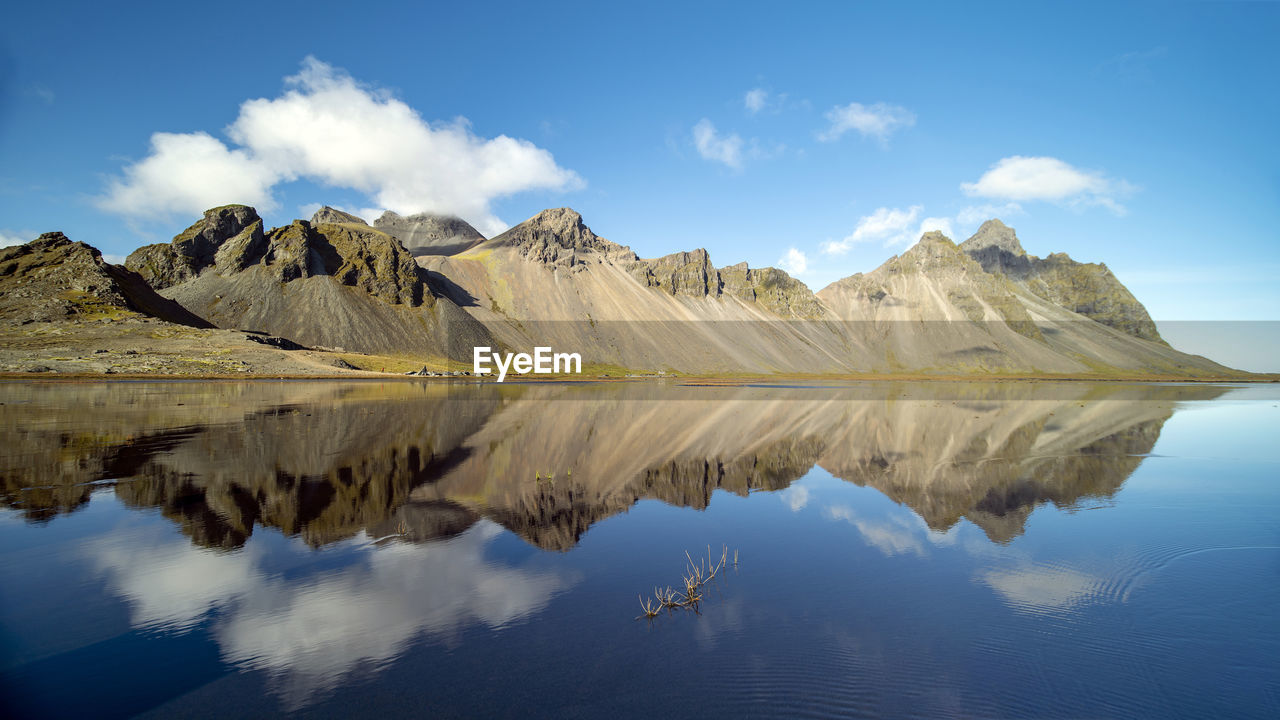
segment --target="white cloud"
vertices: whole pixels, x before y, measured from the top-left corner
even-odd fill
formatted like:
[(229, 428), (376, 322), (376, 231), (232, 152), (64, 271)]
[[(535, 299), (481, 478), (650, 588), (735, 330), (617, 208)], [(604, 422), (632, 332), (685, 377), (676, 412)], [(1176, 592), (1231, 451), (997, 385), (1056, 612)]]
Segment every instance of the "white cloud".
[(871, 214), (861, 218), (852, 233), (840, 241), (828, 241), (821, 246), (824, 253), (834, 255), (844, 254), (855, 244), (880, 240), (885, 247), (914, 244), (926, 232), (938, 231), (950, 238), (955, 239), (955, 221), (949, 217), (926, 217), (916, 222), (923, 212), (923, 205), (914, 205), (906, 209), (881, 207)]
[(494, 199), (533, 189), (567, 190), (584, 185), (578, 174), (557, 165), (551, 153), (529, 142), (502, 135), (488, 139), (473, 134), (466, 119), (428, 123), (411, 107), (382, 90), (361, 85), (343, 71), (309, 56), (298, 75), (286, 78), (286, 91), (277, 98), (246, 100), (227, 132), (237, 147), (233, 149), (205, 133), (153, 134), (151, 155), (125, 169), (123, 178), (113, 179), (98, 203), (101, 208), (135, 218), (157, 218), (176, 213), (193, 214), (218, 204), (241, 202), (269, 209), (277, 206), (270, 192), (276, 184), (301, 178), (365, 193), (376, 206), (405, 214), (431, 211), (459, 215), (489, 235), (507, 226), (490, 211)]
[(741, 169), (743, 141), (741, 137), (736, 134), (725, 136), (720, 135), (710, 120), (704, 118), (694, 126), (693, 133), (695, 145), (702, 158), (722, 163), (732, 169)]
[(196, 215), (209, 208), (230, 203), (244, 203), (268, 212), (277, 206), (270, 189), (284, 177), (244, 149), (231, 150), (220, 141), (203, 132), (186, 134), (154, 133), (151, 139), (151, 154), (124, 170), (124, 177), (111, 179), (105, 194), (96, 200), (98, 208), (138, 219), (161, 219), (173, 214)]
[(22, 233), (17, 232), (6, 229), (0, 230), (0, 247), (7, 247), (25, 244), (30, 239), (34, 239), (35, 235), (31, 235), (29, 239), (24, 239)]
[(123, 265), (126, 260), (126, 256), (117, 254), (103, 254), (102, 257), (105, 262), (116, 265)]
[(805, 253), (792, 246), (783, 257), (779, 259), (777, 263), (779, 267), (792, 275), (799, 275), (804, 273), (808, 270), (807, 259)]
[(744, 105), (750, 114), (755, 114), (764, 109), (767, 103), (769, 92), (761, 88), (755, 88), (748, 91), (744, 97)]
[(904, 209), (881, 207), (870, 215), (861, 218), (852, 233), (841, 240), (824, 243), (823, 252), (830, 254), (842, 254), (848, 251), (854, 244), (884, 239), (890, 245), (905, 242), (908, 229), (916, 220), (924, 209), (920, 204)]
[(1064, 203), (1075, 206), (1088, 205), (1099, 205), (1107, 207), (1118, 214), (1123, 214), (1126, 210), (1117, 200), (1134, 192), (1135, 187), (1125, 181), (1108, 178), (1102, 172), (1081, 170), (1057, 158), (1012, 156), (997, 162), (974, 183), (961, 183), (961, 188), (967, 195), (1018, 202), (1038, 200)]
[(865, 137), (875, 138), (882, 144), (887, 144), (888, 139), (897, 129), (914, 126), (916, 118), (912, 112), (903, 107), (882, 103), (866, 106), (855, 102), (848, 105), (834, 107), (824, 115), (830, 122), (830, 127), (818, 134), (818, 140), (827, 142), (836, 140), (850, 130), (855, 130)]

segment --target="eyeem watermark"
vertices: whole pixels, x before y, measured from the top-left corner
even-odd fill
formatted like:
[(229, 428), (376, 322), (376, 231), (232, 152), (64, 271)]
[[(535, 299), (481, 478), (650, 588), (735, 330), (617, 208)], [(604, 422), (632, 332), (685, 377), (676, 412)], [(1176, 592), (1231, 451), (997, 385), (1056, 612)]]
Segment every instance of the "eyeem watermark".
[(473, 373), (477, 375), (490, 374), (490, 360), (495, 364), (498, 374), (497, 381), (502, 382), (509, 370), (521, 374), (581, 373), (581, 357), (579, 353), (553, 353), (551, 347), (535, 347), (533, 355), (526, 353), (507, 353), (505, 356), (501, 353), (492, 352), (490, 347), (484, 346), (473, 347)]

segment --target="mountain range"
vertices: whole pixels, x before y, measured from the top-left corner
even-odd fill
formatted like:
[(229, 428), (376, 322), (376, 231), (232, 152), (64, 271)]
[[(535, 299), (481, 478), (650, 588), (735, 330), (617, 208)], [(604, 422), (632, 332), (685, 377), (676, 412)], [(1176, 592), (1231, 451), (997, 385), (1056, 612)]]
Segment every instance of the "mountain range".
[(269, 230), (251, 206), (231, 205), (212, 209), (170, 242), (139, 247), (121, 267), (105, 262), (96, 249), (51, 232), (26, 245), (0, 250), (0, 324), (144, 318), (182, 326), (266, 334), (280, 347), (408, 359), (427, 365), (470, 364), (473, 347), (481, 345), (527, 352), (537, 345), (580, 354), (590, 370), (703, 374), (974, 374), (1103, 376), (1232, 377), (1245, 374), (1168, 346), (1145, 309), (1104, 265), (1078, 262), (1059, 252), (1042, 259), (1026, 253), (1012, 228), (993, 218), (960, 245), (938, 232), (925, 233), (915, 245), (871, 271), (844, 278), (816, 292), (777, 268), (716, 267), (702, 248), (649, 259), (598, 235), (571, 208), (548, 209), (490, 239), (459, 218), (427, 214), (404, 217), (388, 211), (372, 222), (326, 206), (307, 219)]

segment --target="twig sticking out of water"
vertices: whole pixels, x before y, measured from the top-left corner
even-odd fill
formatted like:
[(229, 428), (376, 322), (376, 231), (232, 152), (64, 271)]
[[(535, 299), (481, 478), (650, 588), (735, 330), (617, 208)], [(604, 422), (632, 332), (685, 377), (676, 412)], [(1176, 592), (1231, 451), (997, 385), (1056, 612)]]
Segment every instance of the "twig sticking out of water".
[[(699, 611), (703, 586), (712, 581), (727, 563), (728, 551), (727, 546), (722, 546), (722, 554), (718, 561), (714, 561), (709, 545), (706, 560), (700, 558), (696, 563), (686, 550), (687, 566), (682, 580), (683, 592), (667, 587), (654, 589), (653, 598), (649, 599), (639, 596), (642, 612), (641, 617), (651, 619), (663, 611), (682, 610)], [(737, 553), (735, 549), (733, 565), (737, 567)]]

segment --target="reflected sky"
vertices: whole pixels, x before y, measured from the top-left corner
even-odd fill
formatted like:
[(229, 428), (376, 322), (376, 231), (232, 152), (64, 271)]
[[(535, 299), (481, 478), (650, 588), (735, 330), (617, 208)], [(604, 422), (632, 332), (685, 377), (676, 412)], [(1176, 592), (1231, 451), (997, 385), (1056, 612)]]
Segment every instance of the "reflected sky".
[[(712, 701), (726, 715), (1128, 716), (1272, 715), (1279, 688), (1271, 659), (1280, 649), (1277, 457), (1269, 440), (1280, 419), (1280, 392), (1269, 387), (1102, 384), (874, 384), (819, 388), (533, 385), (504, 387), (342, 383), (196, 384), (3, 385), (0, 466), (0, 681), (20, 689), (2, 709), (15, 716), (174, 714), (215, 709), (225, 715), (387, 715), (408, 702), (442, 715), (653, 715)], [(724, 544), (740, 552), (742, 565), (715, 582), (700, 613), (637, 621), (637, 594), (678, 581), (686, 552)], [(82, 679), (79, 695), (60, 693), (68, 673)]]

